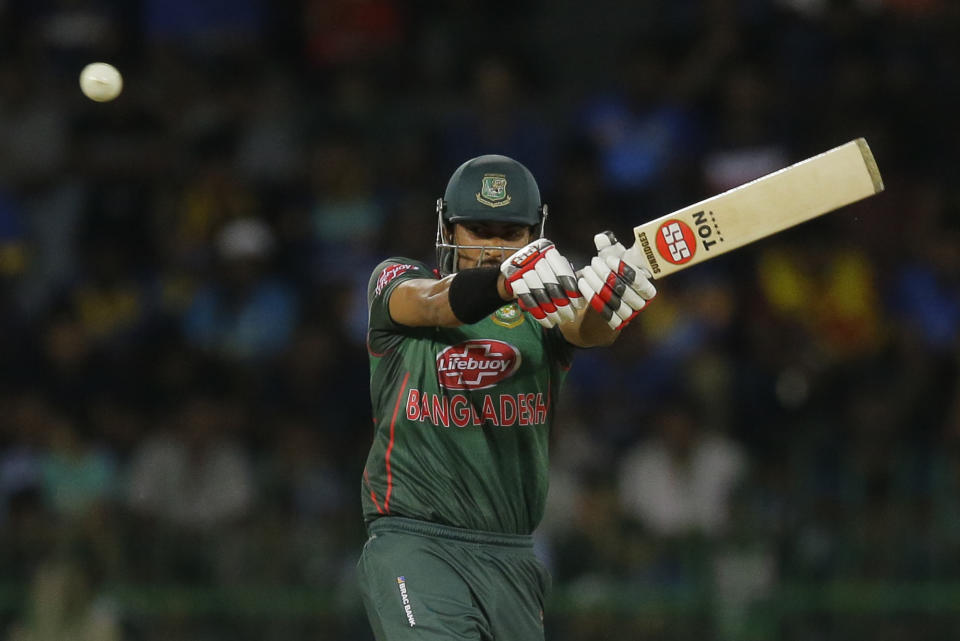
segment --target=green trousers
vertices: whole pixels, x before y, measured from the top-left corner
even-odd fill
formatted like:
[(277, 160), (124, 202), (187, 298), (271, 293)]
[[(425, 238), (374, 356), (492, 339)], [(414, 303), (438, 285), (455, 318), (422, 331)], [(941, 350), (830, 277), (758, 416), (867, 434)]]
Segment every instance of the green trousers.
[(543, 603), (550, 581), (548, 571), (533, 553), (531, 536), (507, 535), (454, 528), (400, 517), (382, 517), (368, 525), (369, 536), (358, 564), (359, 581), (365, 607), (377, 641), (540, 641), (544, 640)]

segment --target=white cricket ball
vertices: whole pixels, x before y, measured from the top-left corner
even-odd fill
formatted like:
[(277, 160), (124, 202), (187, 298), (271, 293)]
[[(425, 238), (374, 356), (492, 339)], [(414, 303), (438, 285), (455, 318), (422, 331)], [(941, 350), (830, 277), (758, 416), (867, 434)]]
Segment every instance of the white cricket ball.
[(86, 96), (92, 100), (99, 102), (105, 102), (113, 100), (121, 93), (123, 86), (123, 80), (121, 75), (115, 67), (107, 63), (101, 62), (94, 62), (86, 66), (81, 72), (79, 80), (81, 89)]

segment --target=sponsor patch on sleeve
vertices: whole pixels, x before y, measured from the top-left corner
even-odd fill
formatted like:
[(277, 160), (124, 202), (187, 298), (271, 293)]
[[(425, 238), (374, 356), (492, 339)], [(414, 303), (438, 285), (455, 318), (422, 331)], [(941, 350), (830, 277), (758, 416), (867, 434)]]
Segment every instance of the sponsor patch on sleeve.
[(418, 269), (416, 265), (408, 264), (398, 264), (386, 267), (378, 277), (375, 289), (375, 295), (380, 295), (384, 287), (400, 275), (412, 269)]

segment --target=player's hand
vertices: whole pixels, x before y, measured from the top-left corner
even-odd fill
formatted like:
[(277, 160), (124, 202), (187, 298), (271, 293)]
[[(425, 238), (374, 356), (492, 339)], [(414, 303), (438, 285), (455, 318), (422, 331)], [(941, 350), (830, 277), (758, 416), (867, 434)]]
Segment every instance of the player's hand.
[(609, 326), (615, 330), (621, 329), (637, 315), (656, 294), (656, 290), (650, 280), (651, 274), (644, 268), (631, 264), (623, 259), (625, 248), (616, 238), (612, 232), (607, 231), (597, 234), (594, 239), (599, 254), (578, 273), (579, 278), (578, 283), (580, 291), (592, 307), (607, 321)]
[(501, 264), (501, 272), (505, 275), (507, 291), (516, 297), (521, 308), (531, 313), (538, 322), (547, 328), (576, 319), (576, 310), (587, 305), (579, 290), (571, 263), (557, 251), (553, 242), (546, 239), (538, 239), (514, 253)]

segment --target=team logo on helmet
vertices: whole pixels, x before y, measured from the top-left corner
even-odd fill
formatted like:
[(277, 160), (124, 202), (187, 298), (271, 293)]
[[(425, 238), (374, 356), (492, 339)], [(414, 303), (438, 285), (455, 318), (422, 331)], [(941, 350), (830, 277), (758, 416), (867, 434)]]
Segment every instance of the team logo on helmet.
[(499, 308), (494, 314), (492, 319), (495, 324), (508, 328), (513, 328), (518, 326), (524, 322), (524, 316), (520, 311), (516, 303), (510, 303)]
[(477, 201), (485, 205), (492, 207), (498, 207), (506, 205), (511, 202), (511, 198), (507, 193), (507, 180), (504, 174), (485, 174), (482, 179), (480, 192), (476, 194)]

